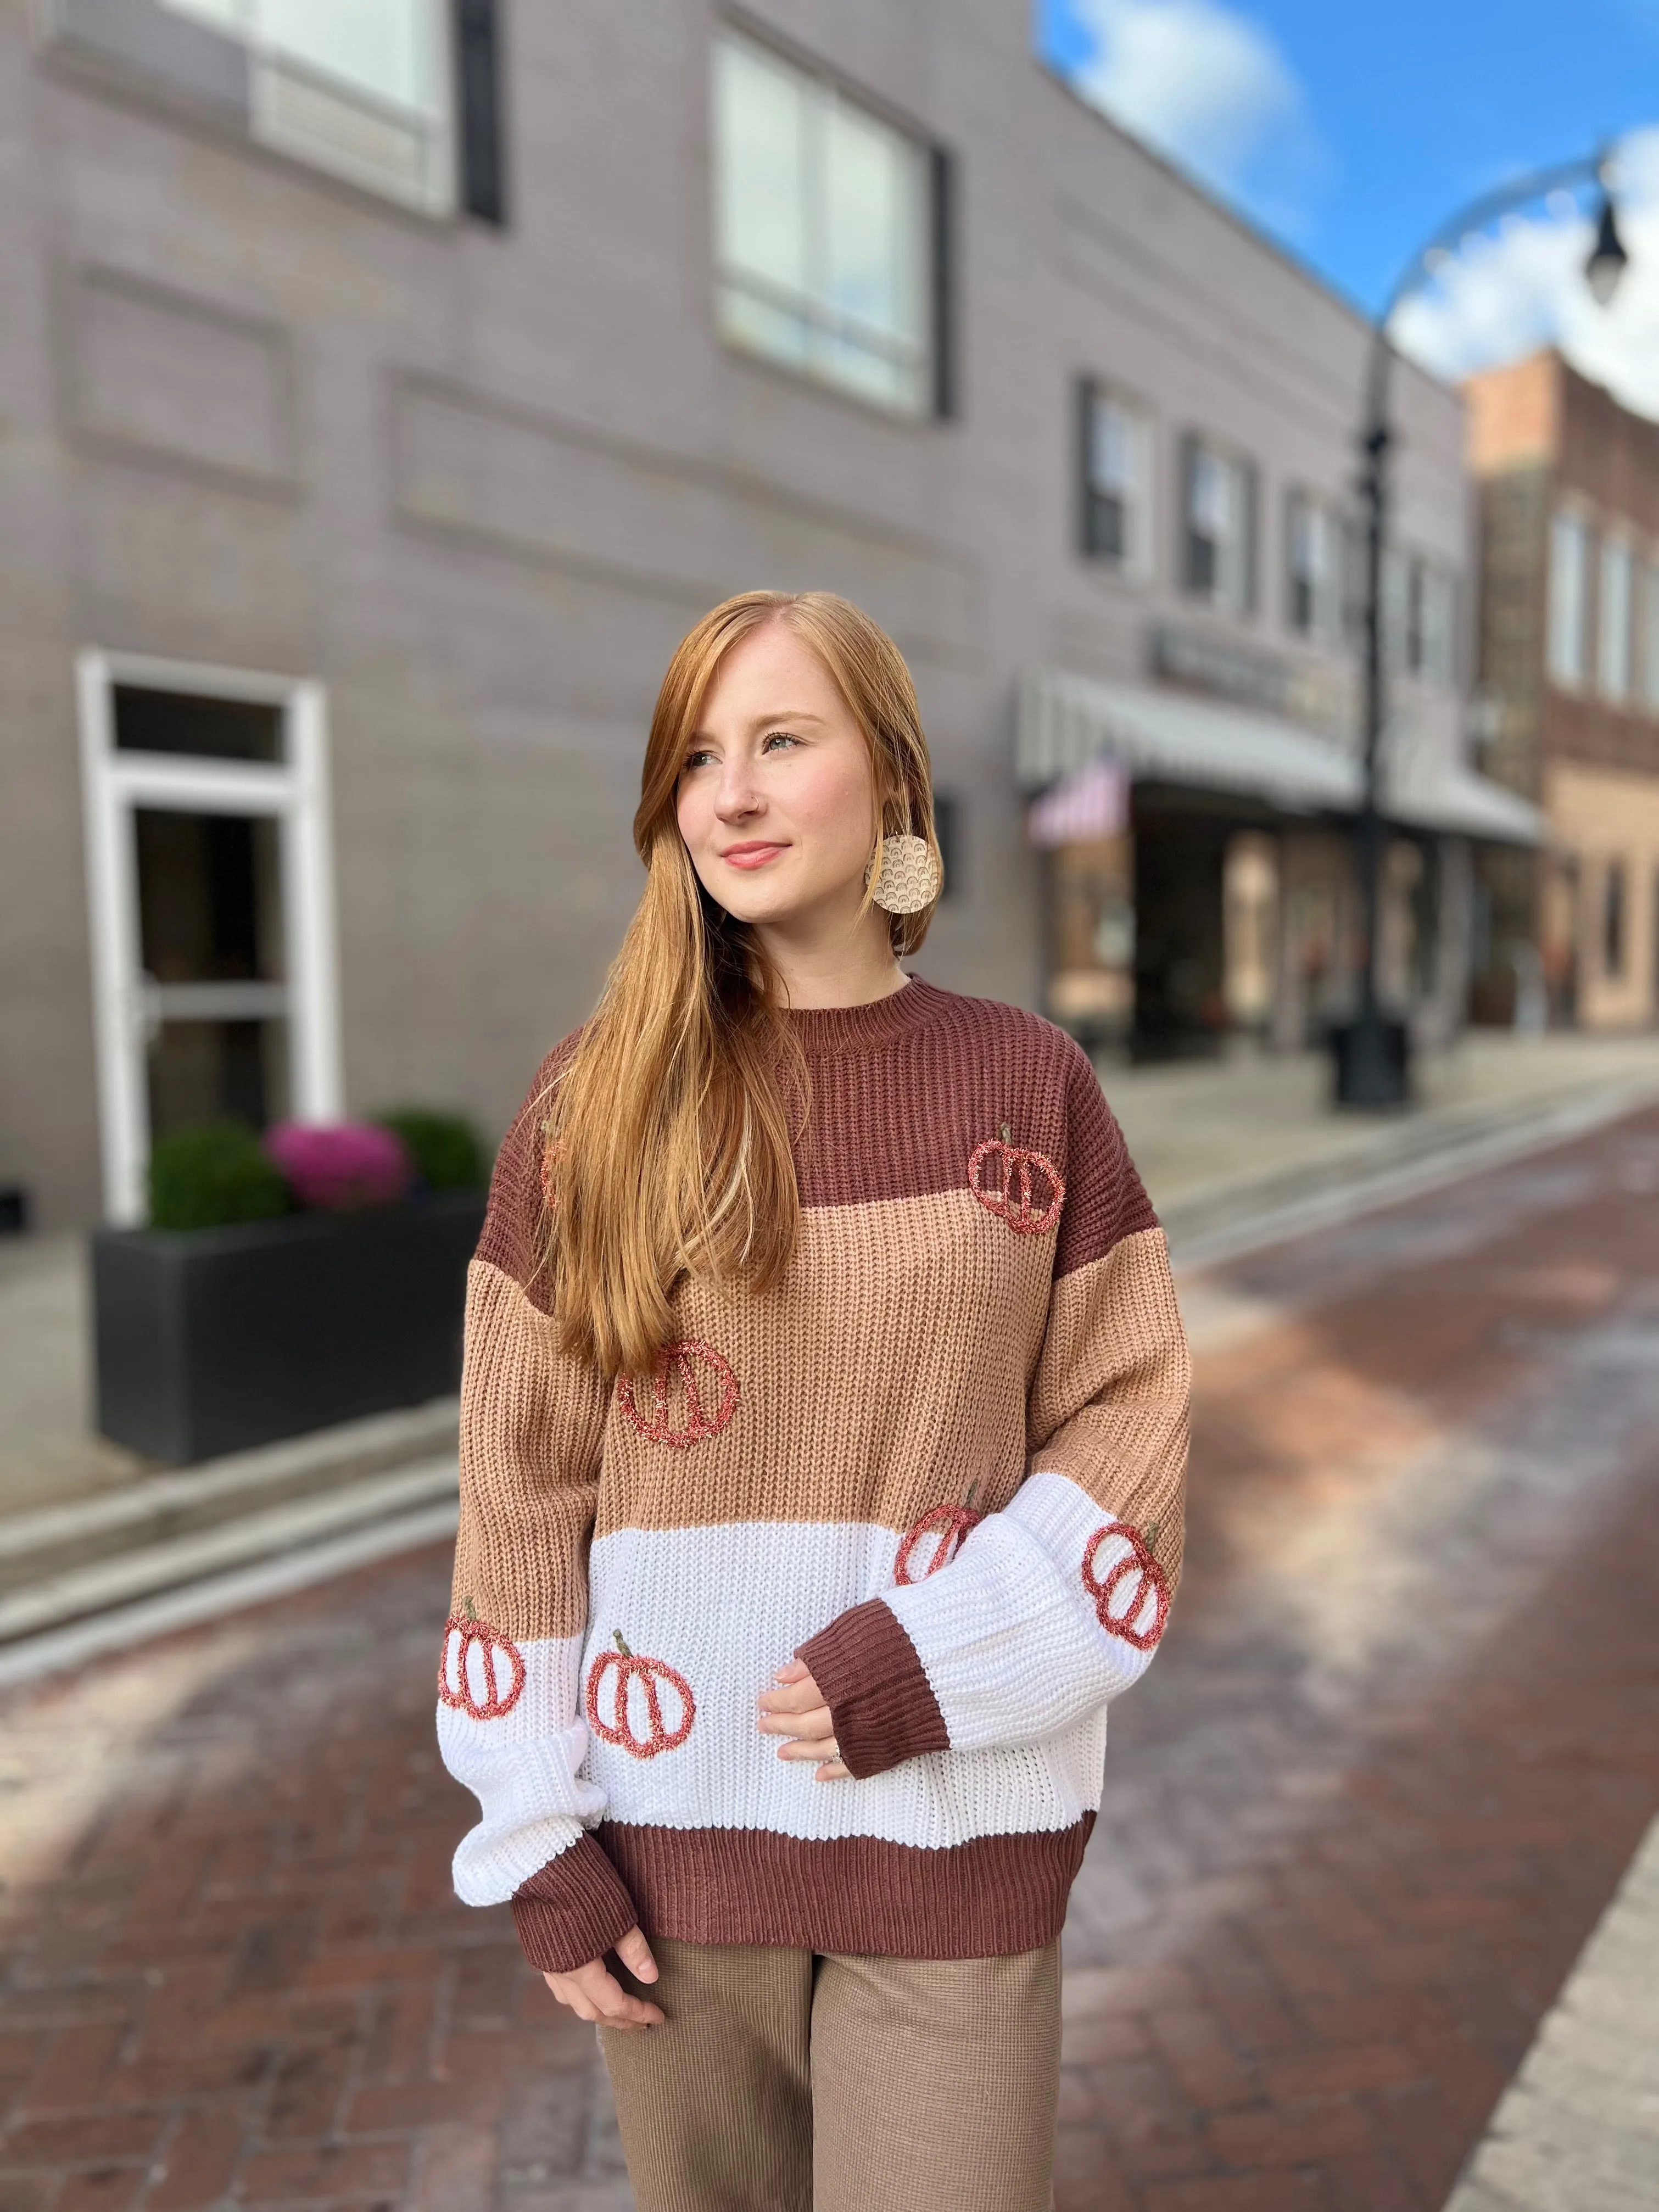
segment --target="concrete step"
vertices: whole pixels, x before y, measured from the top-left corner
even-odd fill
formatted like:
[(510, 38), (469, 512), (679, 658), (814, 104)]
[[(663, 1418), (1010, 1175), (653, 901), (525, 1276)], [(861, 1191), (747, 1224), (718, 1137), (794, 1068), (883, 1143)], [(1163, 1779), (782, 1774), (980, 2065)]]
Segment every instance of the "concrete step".
[(459, 1478), (453, 1455), (387, 1471), (359, 1474), (327, 1490), (244, 1511), (215, 1524), (141, 1543), (14, 1589), (0, 1598), (0, 1650), (171, 1590), (328, 1542), (353, 1530), (405, 1518), (422, 1509), (454, 1504)]
[(29, 1593), (107, 1561), (253, 1518), (271, 1516), (310, 1498), (326, 1504), (381, 1474), (446, 1462), (453, 1485), (459, 1401), (447, 1397), (188, 1468), (144, 1478), (119, 1489), (54, 1507), (0, 1518), (0, 1615), (10, 1594)]

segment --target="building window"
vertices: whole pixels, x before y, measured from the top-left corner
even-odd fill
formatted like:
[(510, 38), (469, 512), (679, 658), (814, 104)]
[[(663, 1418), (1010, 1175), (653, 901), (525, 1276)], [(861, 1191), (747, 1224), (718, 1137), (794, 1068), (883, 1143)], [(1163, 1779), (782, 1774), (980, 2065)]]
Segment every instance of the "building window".
[(930, 149), (848, 97), (834, 84), (790, 63), (757, 42), (727, 27), (714, 46), (714, 158), (717, 313), (722, 336), (743, 348), (841, 387), (895, 412), (920, 416), (937, 402), (935, 240), (942, 181)]
[(1081, 386), (1083, 550), (1086, 556), (1105, 562), (1127, 574), (1145, 577), (1152, 571), (1152, 434), (1145, 413), (1116, 394), (1085, 380)]
[(1659, 566), (1649, 561), (1639, 565), (1639, 582), (1635, 597), (1640, 611), (1641, 640), (1641, 674), (1643, 702), (1650, 712), (1659, 713)]
[(1403, 566), (1403, 635), (1401, 662), (1407, 673), (1423, 681), (1449, 688), (1453, 679), (1454, 587), (1452, 577), (1437, 564), (1419, 556), (1411, 556)]
[(1559, 511), (1551, 523), (1547, 617), (1547, 667), (1550, 677), (1558, 684), (1574, 687), (1583, 682), (1585, 672), (1585, 623), (1589, 549), (1587, 529), (1580, 517)]
[(1601, 694), (1611, 700), (1622, 701), (1628, 696), (1631, 680), (1632, 642), (1632, 558), (1629, 545), (1613, 538), (1604, 539), (1601, 552), (1597, 601), (1597, 683)]
[(1242, 614), (1254, 600), (1255, 470), (1250, 463), (1220, 451), (1194, 435), (1185, 441), (1182, 493), (1183, 550), (1182, 580), (1188, 592), (1223, 611)]
[(1345, 546), (1342, 525), (1332, 508), (1305, 493), (1291, 493), (1287, 505), (1286, 542), (1289, 627), (1294, 634), (1314, 642), (1334, 645), (1342, 641)]
[(456, 204), (450, 9), (446, 0), (131, 0), (117, 9), (90, 0), (50, 0), (50, 27), (65, 40), (100, 47), (124, 63), (233, 112), (254, 138), (359, 185), (437, 214)]
[(1624, 860), (1612, 858), (1606, 862), (1603, 883), (1602, 921), (1602, 949), (1604, 973), (1610, 979), (1623, 975), (1626, 957), (1626, 886)]

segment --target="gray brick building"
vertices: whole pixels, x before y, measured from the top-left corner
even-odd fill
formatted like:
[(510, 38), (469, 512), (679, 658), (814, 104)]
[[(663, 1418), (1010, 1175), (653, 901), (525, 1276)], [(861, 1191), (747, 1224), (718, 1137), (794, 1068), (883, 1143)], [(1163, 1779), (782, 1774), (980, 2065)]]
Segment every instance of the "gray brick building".
[[(921, 964), (937, 981), (1048, 1006), (1090, 1036), (1176, 1051), (1251, 1027), (1288, 1044), (1343, 999), (1352, 933), (1342, 821), (1356, 790), (1342, 545), (1365, 326), (1346, 303), (1073, 97), (1030, 56), (1026, 0), (769, 0), (738, 15), (706, 1), (368, 0), (349, 9), (284, 0), (0, 0), (0, 702), (8, 800), (0, 815), (3, 1006), (0, 1169), (54, 1222), (133, 1214), (151, 1130), (218, 1110), (323, 1115), (409, 1101), (459, 1105), (499, 1128), (540, 1050), (587, 1007), (639, 888), (628, 830), (649, 704), (674, 641), (720, 596), (757, 583), (841, 589), (890, 627), (915, 667), (934, 750), (951, 885)], [(1468, 836), (1530, 836), (1530, 811), (1469, 776), (1459, 738), (1468, 527), (1457, 398), (1402, 374), (1390, 977), (1432, 1032), (1461, 1008)]]

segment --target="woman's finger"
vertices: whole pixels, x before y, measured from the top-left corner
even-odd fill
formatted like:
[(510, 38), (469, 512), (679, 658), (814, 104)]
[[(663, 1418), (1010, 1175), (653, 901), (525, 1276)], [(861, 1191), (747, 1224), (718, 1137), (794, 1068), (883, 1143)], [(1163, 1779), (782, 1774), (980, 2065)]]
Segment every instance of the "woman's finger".
[(815, 1778), (818, 1782), (842, 1778), (853, 1778), (850, 1771), (837, 1756), (826, 1761), (817, 1768)]
[(821, 1736), (833, 1734), (833, 1724), (829, 1708), (821, 1704), (801, 1712), (780, 1714), (763, 1714), (757, 1724), (762, 1733), (794, 1736)]
[(636, 1924), (619, 1939), (615, 1947), (618, 1957), (635, 1978), (647, 1982), (655, 1982), (659, 1971), (641, 1929)]
[(758, 1701), (761, 1710), (771, 1713), (798, 1713), (823, 1704), (823, 1695), (808, 1676), (802, 1680), (762, 1692)]
[(600, 2026), (635, 2030), (661, 2023), (664, 2016), (659, 2008), (646, 2001), (630, 1996), (608, 1971), (604, 1972), (602, 1986), (590, 1991), (600, 2014)]
[(778, 1746), (778, 1757), (787, 1760), (825, 1762), (838, 1756), (838, 1747), (833, 1735), (825, 1733), (811, 1738), (796, 1741), (793, 1739)]

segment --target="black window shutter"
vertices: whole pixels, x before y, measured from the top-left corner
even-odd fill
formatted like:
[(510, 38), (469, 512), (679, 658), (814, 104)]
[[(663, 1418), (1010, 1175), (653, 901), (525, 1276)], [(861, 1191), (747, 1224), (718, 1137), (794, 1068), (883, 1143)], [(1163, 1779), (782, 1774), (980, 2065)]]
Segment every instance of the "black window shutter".
[(947, 419), (958, 414), (960, 403), (956, 356), (957, 215), (955, 162), (948, 151), (936, 145), (931, 150), (932, 342), (933, 345), (933, 405), (935, 416)]
[(1079, 377), (1075, 383), (1075, 417), (1074, 480), (1079, 548), (1086, 557), (1097, 550), (1094, 525), (1094, 488), (1091, 477), (1091, 434), (1095, 388), (1090, 378)]
[(1194, 518), (1195, 488), (1200, 442), (1197, 434), (1188, 430), (1182, 434), (1176, 489), (1179, 509), (1177, 521), (1178, 571), (1182, 586), (1190, 592), (1203, 588), (1194, 541)]
[(1259, 473), (1255, 462), (1244, 461), (1239, 465), (1242, 500), (1242, 604), (1244, 613), (1254, 613), (1257, 607), (1259, 582), (1258, 538), (1259, 534)]
[(502, 227), (507, 220), (503, 57), (505, 0), (454, 0), (454, 35), (459, 147), (459, 180), (461, 210), (479, 220)]

